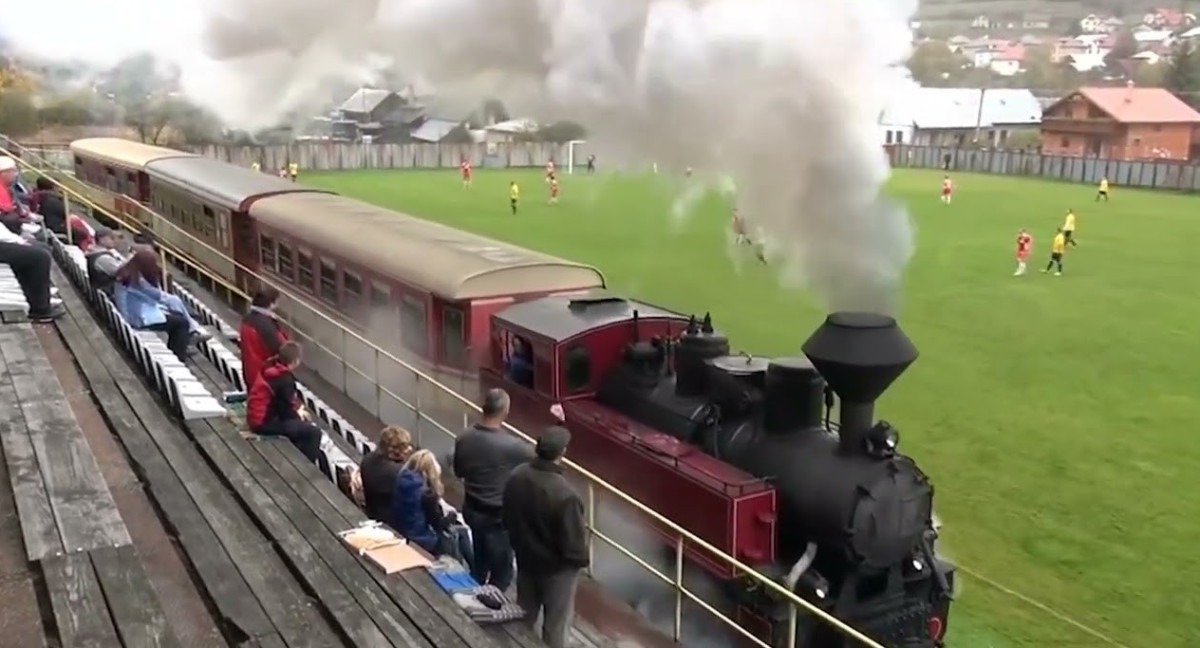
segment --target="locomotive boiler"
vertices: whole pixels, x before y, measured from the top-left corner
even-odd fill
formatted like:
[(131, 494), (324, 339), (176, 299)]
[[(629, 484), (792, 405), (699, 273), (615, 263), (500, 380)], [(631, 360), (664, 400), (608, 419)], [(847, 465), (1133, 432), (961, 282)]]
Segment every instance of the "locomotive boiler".
[[(898, 451), (899, 434), (889, 423), (874, 419), (874, 402), (917, 357), (917, 351), (892, 318), (870, 313), (832, 313), (802, 347), (805, 357), (765, 359), (731, 354), (728, 339), (714, 330), (707, 315), (702, 323), (693, 318), (685, 331), (675, 339), (660, 337), (627, 345), (623, 359), (604, 377), (596, 396), (601, 404), (700, 448), (706, 453), (774, 484), (777, 493), (776, 564), (756, 566), (805, 599), (885, 645), (897, 648), (931, 648), (942, 645), (953, 588), (954, 565), (936, 555), (932, 483), (913, 460)], [(738, 579), (726, 584), (741, 617), (781, 646), (786, 634), (787, 605), (749, 579)], [(798, 626), (800, 645), (839, 648), (856, 644), (826, 624), (805, 615)], [(837, 396), (839, 423), (828, 421)]]

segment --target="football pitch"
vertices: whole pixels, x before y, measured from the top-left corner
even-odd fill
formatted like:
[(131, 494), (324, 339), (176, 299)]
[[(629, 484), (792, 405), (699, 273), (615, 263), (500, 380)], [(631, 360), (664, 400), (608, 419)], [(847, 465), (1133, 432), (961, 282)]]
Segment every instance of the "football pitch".
[[(917, 459), (936, 485), (936, 508), (943, 522), (943, 550), (968, 571), (950, 620), (952, 648), (1101, 647), (1108, 643), (1016, 596), (1017, 591), (1129, 647), (1171, 648), (1200, 646), (1200, 581), (1195, 577), (1200, 526), (1200, 445), (1193, 436), (1200, 417), (1200, 256), (1200, 197), (1113, 188), (1111, 203), (1094, 203), (1095, 187), (992, 176), (956, 175), (955, 201), (949, 208), (938, 201), (941, 172), (899, 170), (888, 191), (907, 204), (917, 231), (918, 248), (907, 274), (901, 323), (922, 355), (883, 397), (876, 413), (900, 429), (902, 449)], [(683, 312), (712, 312), (715, 325), (730, 335), (734, 347), (761, 355), (794, 355), (825, 314), (809, 295), (781, 287), (775, 274), (750, 256), (735, 264), (728, 253), (729, 208), (714, 196), (705, 200), (685, 223), (672, 219), (669, 209), (682, 181), (655, 177), (562, 175), (560, 204), (548, 205), (546, 186), (538, 170), (482, 170), (467, 191), (454, 171), (388, 171), (310, 174), (300, 180), (374, 203), (599, 267), (614, 290)], [(1069, 206), (1078, 213), (1077, 248), (1068, 249), (1063, 277), (1041, 274), (1055, 229)], [(1027, 276), (1013, 277), (1015, 238), (1020, 226), (1029, 228), (1036, 241)], [(515, 217), (508, 212), (508, 182), (522, 185), (522, 211)], [(982, 575), (1010, 591), (980, 581)]]

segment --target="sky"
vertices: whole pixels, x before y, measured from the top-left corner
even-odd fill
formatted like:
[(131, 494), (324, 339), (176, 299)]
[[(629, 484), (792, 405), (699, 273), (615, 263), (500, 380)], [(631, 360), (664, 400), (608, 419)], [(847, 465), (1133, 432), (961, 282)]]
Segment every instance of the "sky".
[(205, 0), (39, 0), (35, 2), (7, 2), (0, 23), (0, 32), (21, 50), (59, 60), (77, 58), (100, 65), (112, 64), (129, 55), (142, 51), (150, 51), (179, 62), (201, 56), (200, 34), (203, 22), (199, 6)]

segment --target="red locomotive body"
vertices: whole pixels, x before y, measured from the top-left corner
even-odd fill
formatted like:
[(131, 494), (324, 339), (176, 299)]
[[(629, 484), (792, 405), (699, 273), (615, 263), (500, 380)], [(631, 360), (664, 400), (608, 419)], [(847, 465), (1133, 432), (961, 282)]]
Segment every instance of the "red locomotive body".
[[(513, 393), (513, 422), (526, 427), (545, 424), (549, 405), (561, 401), (573, 436), (572, 455), (581, 465), (724, 552), (750, 564), (772, 563), (775, 558), (776, 494), (768, 483), (705, 453), (693, 445), (634, 420), (594, 400), (601, 381), (620, 360), (628, 345), (644, 339), (677, 337), (688, 325), (688, 317), (645, 304), (596, 293), (574, 298), (564, 296), (548, 297), (513, 305), (492, 317), (491, 363), (481, 371), (483, 388), (499, 386)], [(736, 577), (735, 570), (700, 547), (684, 544), (689, 558), (722, 580)], [(664, 529), (655, 528), (670, 544), (678, 540)]]

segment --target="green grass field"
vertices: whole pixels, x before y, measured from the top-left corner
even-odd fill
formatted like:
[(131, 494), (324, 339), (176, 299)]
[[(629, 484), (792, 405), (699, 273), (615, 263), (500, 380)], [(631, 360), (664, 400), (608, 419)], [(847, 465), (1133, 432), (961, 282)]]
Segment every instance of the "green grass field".
[[(1129, 646), (1167, 648), (1200, 646), (1200, 584), (1196, 580), (1195, 539), (1200, 536), (1199, 444), (1191, 439), (1199, 418), (1200, 303), (1189, 284), (1198, 279), (1196, 245), (1200, 238), (1200, 198), (1115, 188), (1111, 204), (1093, 203), (1094, 187), (987, 176), (957, 176), (955, 204), (947, 209), (937, 199), (940, 173), (903, 170), (891, 182), (890, 192), (907, 203), (917, 226), (919, 249), (908, 271), (901, 323), (923, 355), (884, 397), (877, 412), (901, 429), (902, 445), (934, 479), (947, 551), (967, 569), (1001, 583)], [(807, 295), (781, 288), (770, 271), (749, 262), (739, 274), (727, 254), (728, 209), (713, 198), (680, 228), (667, 216), (673, 193), (661, 178), (564, 176), (560, 205), (548, 205), (539, 171), (482, 171), (469, 191), (462, 189), (455, 170), (362, 172), (308, 176), (305, 181), (379, 204), (603, 268), (613, 288), (680, 311), (710, 311), (739, 348), (760, 354), (794, 354), (824, 315)], [(961, 648), (1104, 646), (1105, 642), (964, 573), (964, 587), (951, 619), (951, 646)], [(1055, 227), (1069, 205), (1079, 213), (1078, 248), (1068, 252), (1064, 277), (1039, 274)], [(1023, 225), (1037, 238), (1029, 276), (1012, 277), (1014, 237)], [(523, 184), (523, 212), (515, 218), (508, 214), (507, 185), (512, 178)]]

